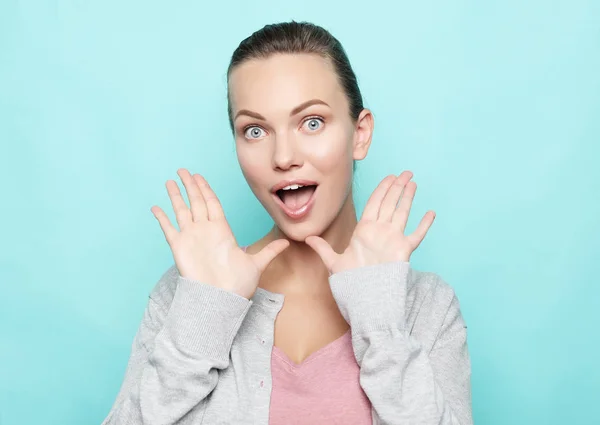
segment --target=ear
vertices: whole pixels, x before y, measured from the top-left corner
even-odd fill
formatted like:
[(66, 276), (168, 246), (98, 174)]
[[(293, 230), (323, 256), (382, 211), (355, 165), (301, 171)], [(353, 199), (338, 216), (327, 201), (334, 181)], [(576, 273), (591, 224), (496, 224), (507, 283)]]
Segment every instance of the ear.
[(354, 139), (353, 160), (361, 160), (365, 158), (371, 143), (374, 127), (374, 121), (373, 116), (370, 110), (365, 108), (361, 112), (357, 120), (354, 132)]

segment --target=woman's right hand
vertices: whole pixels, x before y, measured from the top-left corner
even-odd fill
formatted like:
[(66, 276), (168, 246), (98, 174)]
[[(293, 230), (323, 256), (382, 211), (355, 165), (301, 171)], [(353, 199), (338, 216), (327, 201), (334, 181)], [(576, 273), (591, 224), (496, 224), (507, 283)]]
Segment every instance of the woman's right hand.
[(166, 185), (180, 231), (175, 228), (163, 210), (157, 206), (150, 208), (159, 223), (172, 252), (177, 267), (181, 276), (190, 279), (195, 280), (227, 290), (249, 299), (254, 295), (261, 275), (271, 261), (290, 244), (285, 238), (273, 241), (256, 254), (248, 254), (239, 247), (227, 222), (221, 205), (217, 197), (204, 178), (198, 174), (192, 176), (187, 169), (179, 169), (178, 174), (184, 184), (191, 208), (186, 205), (176, 182), (172, 180), (167, 181)]

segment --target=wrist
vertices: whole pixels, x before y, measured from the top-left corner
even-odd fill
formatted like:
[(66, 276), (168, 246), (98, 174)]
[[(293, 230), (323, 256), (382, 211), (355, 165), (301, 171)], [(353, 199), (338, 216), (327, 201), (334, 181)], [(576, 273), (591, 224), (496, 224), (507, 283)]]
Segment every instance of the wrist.
[(405, 328), (405, 308), (408, 273), (411, 265), (407, 262), (390, 262), (374, 265), (361, 267), (333, 274), (329, 279), (333, 296), (344, 318), (355, 331), (394, 328)]

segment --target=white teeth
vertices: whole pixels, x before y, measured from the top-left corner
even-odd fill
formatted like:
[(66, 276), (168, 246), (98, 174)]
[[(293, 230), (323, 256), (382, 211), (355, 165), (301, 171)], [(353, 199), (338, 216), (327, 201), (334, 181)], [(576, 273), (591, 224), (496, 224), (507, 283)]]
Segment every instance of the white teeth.
[(290, 185), (289, 185), (281, 189), (284, 190), (295, 190), (301, 187), (305, 187), (303, 185), (294, 184)]

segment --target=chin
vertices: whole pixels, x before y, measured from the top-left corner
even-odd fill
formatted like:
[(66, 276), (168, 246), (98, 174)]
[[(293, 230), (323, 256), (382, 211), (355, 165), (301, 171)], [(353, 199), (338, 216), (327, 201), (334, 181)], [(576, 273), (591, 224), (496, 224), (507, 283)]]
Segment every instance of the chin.
[(312, 224), (310, 220), (300, 223), (275, 223), (279, 229), (285, 236), (289, 241), (304, 242), (307, 237), (315, 235), (319, 236), (323, 233), (324, 229), (321, 228), (324, 226), (317, 226), (316, 223), (312, 222)]
[(309, 236), (321, 236), (330, 226), (335, 219), (335, 214), (317, 214), (317, 211), (313, 211), (303, 219), (298, 221), (291, 219), (284, 215), (272, 216), (277, 227), (285, 237), (291, 241), (302, 242)]

